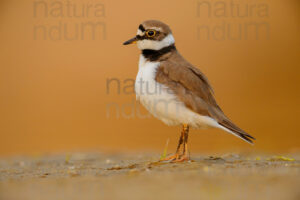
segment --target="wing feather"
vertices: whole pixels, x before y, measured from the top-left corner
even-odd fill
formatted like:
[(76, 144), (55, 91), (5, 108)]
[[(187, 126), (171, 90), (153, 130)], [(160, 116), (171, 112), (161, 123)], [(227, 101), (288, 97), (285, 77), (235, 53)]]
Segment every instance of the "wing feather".
[(253, 137), (241, 129), (233, 123), (230, 120), (223, 112), (217, 103), (215, 99), (213, 90), (204, 74), (197, 68), (193, 66), (184, 59), (179, 53), (174, 53), (170, 59), (161, 62), (156, 74), (156, 81), (160, 83), (165, 85), (173, 91), (177, 96), (188, 108), (197, 113), (201, 115), (210, 117), (216, 120), (220, 126), (224, 127), (227, 131), (232, 133), (244, 140), (252, 144)]

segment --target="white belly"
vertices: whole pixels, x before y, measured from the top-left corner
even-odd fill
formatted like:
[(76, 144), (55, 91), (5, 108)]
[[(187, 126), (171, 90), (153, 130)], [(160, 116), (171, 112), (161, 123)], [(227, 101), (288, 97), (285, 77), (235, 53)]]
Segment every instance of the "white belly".
[(147, 110), (153, 115), (165, 123), (169, 125), (173, 125), (188, 124), (193, 127), (197, 128), (216, 127), (218, 126), (217, 122), (211, 118), (206, 116), (202, 116), (196, 113), (185, 107), (185, 105), (181, 102), (178, 99), (174, 94), (163, 85), (155, 81), (155, 77), (156, 71), (159, 66), (159, 62), (147, 62), (141, 54), (139, 65), (139, 71), (136, 78), (135, 87), (136, 97)]

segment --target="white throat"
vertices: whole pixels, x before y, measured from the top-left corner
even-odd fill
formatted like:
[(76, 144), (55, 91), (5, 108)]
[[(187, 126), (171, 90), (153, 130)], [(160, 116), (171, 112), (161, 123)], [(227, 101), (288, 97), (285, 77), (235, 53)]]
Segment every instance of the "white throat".
[(146, 39), (138, 41), (137, 44), (138, 48), (141, 50), (148, 49), (155, 50), (159, 50), (163, 48), (171, 45), (175, 43), (175, 40), (172, 34), (170, 32), (170, 34), (166, 36), (163, 40), (159, 41), (149, 40)]

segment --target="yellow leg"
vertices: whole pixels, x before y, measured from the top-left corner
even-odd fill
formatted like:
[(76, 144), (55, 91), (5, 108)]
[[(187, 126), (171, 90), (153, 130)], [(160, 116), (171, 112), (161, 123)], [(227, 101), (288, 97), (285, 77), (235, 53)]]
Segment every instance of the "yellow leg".
[[(187, 143), (188, 139), (189, 127), (187, 124), (183, 124), (183, 126), (181, 134), (176, 151), (177, 152), (173, 155), (163, 159), (161, 161), (179, 162), (187, 161), (189, 160), (188, 147)], [(183, 151), (181, 155), (180, 153), (180, 148), (183, 143)]]
[(189, 161), (190, 159), (188, 150), (188, 146), (187, 141), (188, 143), (189, 126), (186, 124), (184, 124), (183, 127), (183, 134), (184, 132), (183, 139), (183, 151), (181, 155), (176, 159), (171, 162), (180, 162)]
[(176, 159), (179, 159), (180, 155), (179, 153), (180, 149), (181, 146), (184, 140), (184, 132), (182, 129), (181, 135), (179, 139), (178, 145), (176, 151), (176, 153), (175, 154), (170, 156), (163, 159), (160, 160), (162, 161), (172, 161)]

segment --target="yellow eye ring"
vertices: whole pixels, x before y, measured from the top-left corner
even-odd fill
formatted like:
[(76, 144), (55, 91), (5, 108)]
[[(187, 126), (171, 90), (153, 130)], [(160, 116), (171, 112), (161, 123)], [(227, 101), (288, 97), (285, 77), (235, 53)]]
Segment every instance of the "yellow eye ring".
[(151, 38), (155, 36), (157, 32), (155, 31), (157, 30), (155, 30), (149, 29), (151, 30), (147, 30), (146, 33), (147, 37)]

